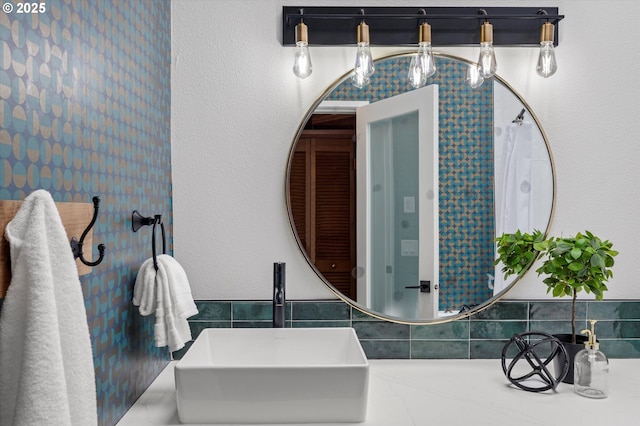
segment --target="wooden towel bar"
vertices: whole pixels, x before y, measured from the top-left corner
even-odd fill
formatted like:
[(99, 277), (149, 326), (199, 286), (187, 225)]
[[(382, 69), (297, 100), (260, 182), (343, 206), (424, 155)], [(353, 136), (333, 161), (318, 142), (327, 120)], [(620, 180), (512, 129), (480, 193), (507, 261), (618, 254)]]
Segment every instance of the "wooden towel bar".
[[(10, 258), (9, 243), (4, 236), (4, 232), (7, 224), (12, 220), (22, 203), (22, 201), (5, 200), (0, 200), (0, 293), (0, 298), (4, 298), (11, 279), (10, 266)], [(77, 239), (85, 229), (92, 218), (94, 209), (92, 203), (62, 202), (57, 202), (56, 205), (69, 241), (74, 235)], [(92, 231), (85, 237), (83, 249), (86, 258), (92, 258)], [(92, 268), (83, 264), (79, 259), (75, 259), (79, 275), (84, 275), (90, 273)]]

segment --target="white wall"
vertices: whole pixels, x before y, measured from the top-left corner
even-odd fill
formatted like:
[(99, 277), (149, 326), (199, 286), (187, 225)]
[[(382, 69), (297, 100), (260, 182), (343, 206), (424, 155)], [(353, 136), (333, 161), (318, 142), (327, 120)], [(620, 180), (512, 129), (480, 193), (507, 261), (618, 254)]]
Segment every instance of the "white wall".
[[(196, 299), (270, 299), (273, 261), (287, 261), (287, 298), (308, 299), (333, 297), (304, 261), (290, 230), (284, 194), (285, 172), (289, 151), (299, 123), (323, 89), (352, 67), (353, 48), (324, 47), (311, 49), (314, 71), (307, 80), (297, 80), (291, 71), (293, 48), (280, 46), (281, 5), (428, 6), (517, 6), (521, 1), (435, 1), (325, 0), (286, 2), (279, 0), (172, 0), (172, 149), (175, 255), (187, 271)], [(557, 174), (557, 202), (551, 232), (570, 234), (587, 228), (612, 241), (619, 254), (607, 299), (640, 298), (640, 288), (637, 284), (637, 263), (630, 253), (639, 249), (640, 171), (640, 115), (638, 110), (640, 55), (637, 46), (640, 3), (636, 0), (545, 1), (541, 6), (557, 6), (566, 17), (560, 24), (557, 74), (545, 80), (535, 74), (536, 48), (496, 48), (500, 75), (525, 98), (541, 122), (551, 143)], [(532, 272), (509, 293), (508, 298), (543, 298), (546, 288)], [(439, 49), (435, 49), (475, 60), (477, 50), (469, 47)], [(375, 58), (401, 49), (372, 48)]]

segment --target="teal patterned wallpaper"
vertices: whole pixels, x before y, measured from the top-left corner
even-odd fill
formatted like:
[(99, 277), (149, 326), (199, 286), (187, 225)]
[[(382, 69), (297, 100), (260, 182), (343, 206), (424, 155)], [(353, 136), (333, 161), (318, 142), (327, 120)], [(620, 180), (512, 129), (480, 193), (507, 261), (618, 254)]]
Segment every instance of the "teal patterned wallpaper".
[[(462, 306), (480, 303), (492, 297), (492, 290), (487, 287), (487, 273), (493, 274), (494, 201), (493, 196), (494, 172), (493, 161), (493, 85), (488, 82), (476, 89), (471, 89), (465, 81), (467, 67), (465, 63), (438, 56), (436, 60), (437, 71), (426, 83), (439, 85), (439, 191), (440, 209), (439, 220), (440, 242), (440, 310), (459, 310)], [(363, 89), (357, 89), (347, 80), (330, 93), (328, 100), (365, 100), (373, 102), (411, 90), (406, 80), (406, 72), (410, 63), (410, 56), (400, 56), (376, 62), (376, 71), (371, 78), (371, 83)]]
[(12, 3), (12, 12), (0, 12), (0, 199), (22, 199), (35, 189), (46, 189), (59, 201), (90, 202), (94, 194), (102, 197), (101, 213), (94, 229), (94, 242), (106, 244), (106, 258), (91, 274), (81, 277), (93, 348), (97, 390), (99, 425), (113, 425), (123, 415), (169, 360), (168, 351), (153, 347), (153, 319), (141, 317), (131, 303), (133, 285), (139, 265), (151, 255), (150, 228), (132, 233), (130, 218), (135, 208), (145, 215), (162, 214), (169, 238), (172, 234), (172, 200), (170, 150), (170, 4), (169, 0), (103, 1), (73, 0), (46, 0), (40, 13), (19, 13), (16, 1)]

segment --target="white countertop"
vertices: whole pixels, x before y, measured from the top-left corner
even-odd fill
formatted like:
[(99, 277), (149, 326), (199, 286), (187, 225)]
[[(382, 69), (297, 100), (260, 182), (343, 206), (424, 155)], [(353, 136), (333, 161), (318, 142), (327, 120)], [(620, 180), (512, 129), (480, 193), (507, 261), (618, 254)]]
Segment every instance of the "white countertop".
[[(365, 422), (356, 424), (366, 426), (476, 425), (499, 426), (503, 425), (580, 426), (599, 424), (616, 426), (639, 424), (640, 386), (640, 359), (612, 359), (610, 363), (609, 385), (610, 395), (607, 399), (595, 400), (579, 396), (573, 392), (573, 385), (561, 383), (556, 390), (537, 393), (523, 391), (511, 385), (502, 372), (500, 360), (370, 360), (370, 382), (367, 418)], [(175, 362), (171, 362), (120, 421), (117, 426), (180, 425), (177, 414), (174, 379)]]

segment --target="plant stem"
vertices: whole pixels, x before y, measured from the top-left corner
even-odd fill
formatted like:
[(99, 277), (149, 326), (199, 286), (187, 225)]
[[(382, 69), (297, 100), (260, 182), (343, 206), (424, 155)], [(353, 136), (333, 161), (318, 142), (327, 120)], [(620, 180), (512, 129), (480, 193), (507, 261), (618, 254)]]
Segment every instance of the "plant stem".
[(572, 306), (572, 313), (571, 317), (572, 331), (572, 343), (576, 345), (576, 327), (575, 323), (576, 319), (576, 306), (577, 292), (575, 288), (573, 289)]

